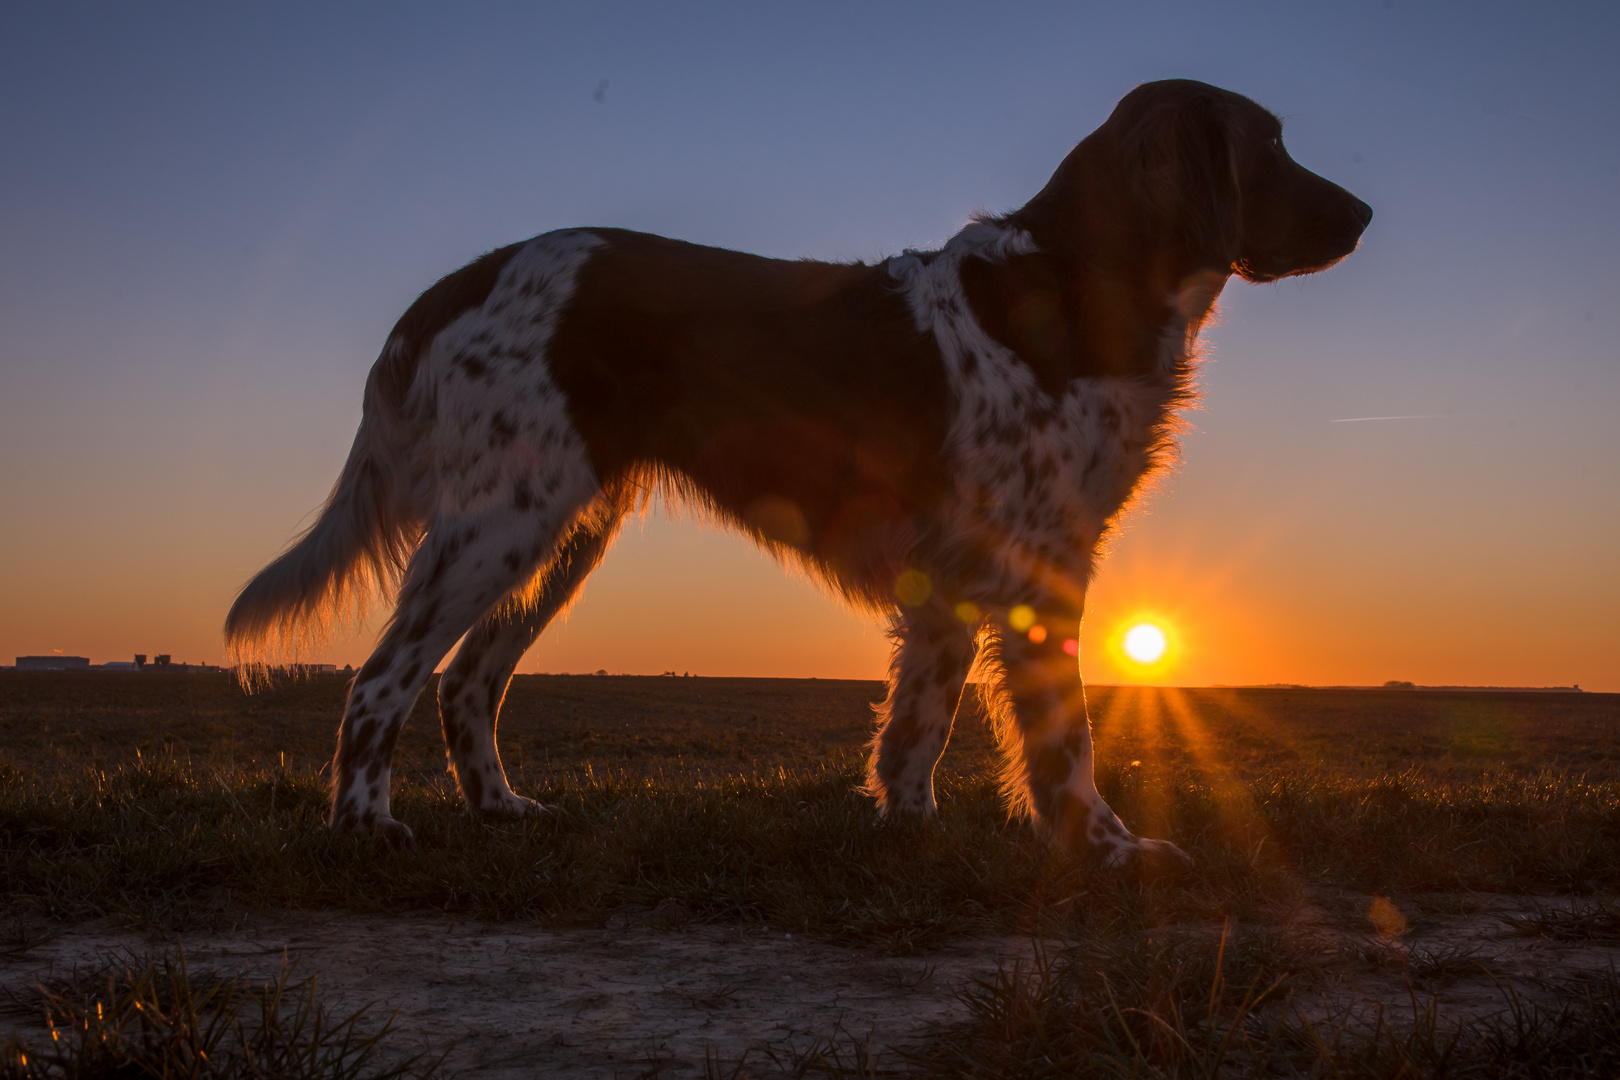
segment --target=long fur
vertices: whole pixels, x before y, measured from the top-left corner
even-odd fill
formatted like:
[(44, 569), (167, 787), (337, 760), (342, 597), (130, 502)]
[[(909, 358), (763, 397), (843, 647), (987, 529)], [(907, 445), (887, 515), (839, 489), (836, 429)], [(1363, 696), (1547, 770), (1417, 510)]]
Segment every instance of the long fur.
[(411, 498), (410, 445), (399, 436), (400, 421), (378, 392), (373, 379), (366, 391), (363, 420), (342, 471), (313, 524), (243, 588), (226, 617), (225, 636), (230, 655), (245, 682), (260, 682), (271, 659), (295, 660), (323, 642), (335, 624), (359, 617), (376, 596), (394, 591), (420, 538), (424, 518)]
[(338, 482), (313, 526), (242, 591), (225, 624), (231, 653), (250, 670), (272, 649), (295, 650), (356, 601), (397, 588), (397, 608), (350, 690), (335, 763), (332, 823), (404, 841), (410, 832), (388, 814), (389, 761), (399, 728), (426, 679), (459, 638), (463, 642), (440, 684), (440, 713), (451, 763), (471, 808), (522, 814), (534, 805), (509, 789), (493, 736), (501, 700), (515, 664), (602, 559), (624, 517), (660, 498), (743, 534), (861, 609), (893, 616), (895, 652), (866, 784), (883, 814), (934, 813), (932, 774), (973, 666), (1001, 743), (1008, 802), (1043, 821), (1059, 841), (1118, 865), (1140, 856), (1182, 857), (1170, 843), (1133, 837), (1097, 794), (1075, 642), (1093, 567), (1113, 521), (1174, 454), (1178, 412), (1191, 402), (1198, 334), (1233, 273), (1258, 282), (1324, 269), (1354, 249), (1371, 208), (1287, 157), (1276, 118), (1245, 98), (1197, 83), (1172, 80), (1135, 89), (1022, 209), (975, 219), (937, 251), (908, 251), (874, 266), (775, 260), (607, 227), (563, 230), (492, 252), (434, 284), (401, 317), (367, 383), (362, 424)]

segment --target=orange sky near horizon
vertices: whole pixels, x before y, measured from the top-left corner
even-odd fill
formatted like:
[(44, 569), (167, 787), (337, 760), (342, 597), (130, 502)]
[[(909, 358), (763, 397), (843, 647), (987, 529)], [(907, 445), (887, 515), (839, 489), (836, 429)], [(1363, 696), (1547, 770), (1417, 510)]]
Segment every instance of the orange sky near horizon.
[[(984, 50), (983, 13), (971, 5), (746, 6), (728, 12), (558, 4), (459, 12), (433, 5), (163, 10), (104, 4), (93, 18), (51, 4), (0, 8), (0, 577), (0, 659), (56, 651), (101, 662), (162, 653), (190, 662), (222, 662), (221, 622), (237, 590), (291, 538), (328, 491), (353, 440), (363, 382), (390, 326), (425, 286), (485, 251), (556, 227), (608, 224), (778, 257), (868, 261), (945, 241), (977, 210), (1022, 206), (1133, 84), (1182, 76), (1233, 88), (1281, 114), (1295, 159), (1354, 191), (1377, 211), (1360, 250), (1329, 272), (1266, 286), (1231, 283), (1222, 299), (1178, 467), (1125, 518), (1090, 591), (1081, 668), (1091, 683), (1570, 686), (1620, 693), (1620, 191), (1620, 84), (1611, 76), (1620, 9), (1391, 5), (1212, 6), (1173, 1), (1163, 8), (1036, 3), (1041, 31), (1013, 50)], [(631, 522), (573, 611), (532, 649), (518, 670), (880, 679), (888, 666), (885, 631), (739, 539), (659, 515)], [(1167, 662), (1144, 672), (1110, 644), (1132, 621), (1161, 618), (1173, 642)], [(382, 612), (311, 659), (360, 665)]]
[[(1403, 612), (1391, 611), (1388, 596), (1348, 577), (1337, 582), (1317, 568), (1335, 555), (1276, 525), (1227, 534), (1186, 517), (1194, 512), (1170, 490), (1125, 522), (1094, 583), (1082, 635), (1082, 671), (1091, 683), (1376, 685), (1399, 678), (1425, 685), (1580, 685), (1589, 690), (1620, 690), (1602, 631), (1608, 611), (1582, 610), (1567, 597), (1497, 594), (1498, 611), (1479, 605), (1470, 621), (1446, 611), (1448, 590), (1418, 592)], [(525, 658), (518, 672), (685, 673), (696, 675), (881, 679), (889, 650), (881, 624), (833, 599), (799, 571), (789, 571), (742, 538), (656, 511), (627, 523), (619, 541), (567, 617), (552, 626)], [(22, 596), (0, 616), (0, 638), (22, 639), (11, 614), (32, 607), (52, 629), (30, 652), (59, 650), (101, 662), (141, 651), (193, 662), (221, 662), (216, 628), (235, 589), (226, 574), (148, 574), (131, 565), (116, 592)], [(1112, 640), (1143, 619), (1165, 627), (1173, 639), (1168, 662), (1148, 670), (1130, 662)], [(315, 659), (358, 666), (364, 660), (386, 604), (355, 632), (339, 633)], [(1538, 605), (1542, 634), (1525, 637), (1507, 657), (1499, 646)], [(87, 624), (79, 612), (99, 605), (102, 615)]]

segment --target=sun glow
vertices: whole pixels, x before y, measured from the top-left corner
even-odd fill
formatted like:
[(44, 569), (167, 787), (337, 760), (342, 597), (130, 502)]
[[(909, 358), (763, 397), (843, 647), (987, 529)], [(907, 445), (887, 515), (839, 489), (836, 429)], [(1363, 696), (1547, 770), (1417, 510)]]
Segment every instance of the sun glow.
[(1157, 663), (1166, 653), (1168, 642), (1163, 629), (1156, 625), (1144, 622), (1134, 625), (1125, 633), (1122, 646), (1126, 655), (1139, 664), (1150, 665)]
[(1106, 639), (1105, 651), (1117, 677), (1128, 683), (1145, 682), (1160, 683), (1168, 679), (1183, 660), (1182, 640), (1176, 622), (1157, 612), (1138, 610), (1114, 624)]

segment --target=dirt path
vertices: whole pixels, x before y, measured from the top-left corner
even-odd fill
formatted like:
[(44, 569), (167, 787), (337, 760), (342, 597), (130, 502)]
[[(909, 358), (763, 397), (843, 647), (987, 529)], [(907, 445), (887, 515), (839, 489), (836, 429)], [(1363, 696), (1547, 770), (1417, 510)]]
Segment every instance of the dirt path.
[[(876, 1048), (908, 1044), (965, 1015), (952, 989), (994, 970), (998, 961), (1028, 948), (1018, 940), (964, 941), (923, 958), (876, 958), (772, 930), (702, 926), (555, 931), (517, 925), (337, 916), (295, 924), (269, 924), (233, 932), (188, 935), (183, 944), (192, 974), (247, 972), (260, 979), (276, 974), (284, 951), (303, 976), (315, 973), (327, 1004), (342, 1014), (371, 1002), (399, 1011), (392, 1043), (397, 1049), (448, 1052), (447, 1064), (455, 1075), (483, 1078), (702, 1075), (706, 1052), (733, 1063), (752, 1047), (762, 1065), (761, 1047), (802, 1051), (840, 1031)], [(147, 956), (172, 949), (174, 941), (84, 926), (0, 964), (0, 986), (22, 995), (33, 982), (100, 965), (113, 950)], [(8, 1018), (27, 1036), (32, 1033), (21, 1016)]]
[(1580, 992), (1611, 969), (1620, 970), (1620, 937), (1608, 926), (1585, 935), (1575, 932), (1551, 934), (1534, 922), (1550, 914), (1591, 911), (1596, 899), (1495, 894), (1428, 894), (1409, 899), (1322, 892), (1316, 903), (1301, 911), (1285, 932), (1318, 945), (1321, 963), (1312, 988), (1295, 999), (1304, 1014), (1314, 1021), (1372, 1020), (1378, 1006), (1397, 1024), (1433, 1002), (1446, 1024), (1500, 1014), (1508, 1007), (1508, 991), (1523, 1005), (1554, 1006)]
[[(749, 1051), (753, 1074), (769, 1074), (771, 1049), (783, 1062), (836, 1034), (848, 1062), (853, 1040), (880, 1051), (879, 1064), (899, 1065), (891, 1048), (911, 1046), (967, 1014), (955, 991), (1032, 948), (1024, 939), (965, 939), (923, 957), (883, 958), (762, 928), (674, 925), (680, 913), (654, 913), (637, 924), (598, 930), (549, 930), (533, 926), (337, 915), (187, 935), (184, 944), (192, 975), (247, 973), (259, 980), (275, 975), (284, 955), (297, 962), (297, 976), (317, 975), (325, 1003), (340, 1015), (376, 1002), (379, 1017), (398, 1007), (393, 1048), (444, 1053), (451, 1074), (475, 1078), (702, 1076), (706, 1053), (729, 1065)], [(1399, 924), (1380, 934), (1369, 917), (1373, 897), (1325, 893), (1282, 930), (1320, 957), (1312, 988), (1293, 1002), (1314, 1021), (1336, 1023), (1383, 1006), (1394, 1021), (1434, 997), (1448, 1023), (1501, 1011), (1505, 985), (1527, 1002), (1550, 1004), (1620, 961), (1620, 940), (1557, 940), (1516, 930), (1504, 919), (1573, 903), (1568, 900), (1479, 895), (1396, 900)], [(146, 957), (173, 951), (174, 939), (87, 925), (66, 932), (18, 956), (0, 957), (0, 988), (25, 1001), (32, 983), (101, 967), (111, 952)], [(8, 1011), (5, 1024), (32, 1036), (27, 1018)]]

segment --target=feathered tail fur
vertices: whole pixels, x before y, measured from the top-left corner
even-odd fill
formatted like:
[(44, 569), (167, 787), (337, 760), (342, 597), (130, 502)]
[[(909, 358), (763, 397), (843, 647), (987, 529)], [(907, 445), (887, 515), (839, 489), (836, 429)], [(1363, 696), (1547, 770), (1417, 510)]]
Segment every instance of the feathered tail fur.
[(224, 632), (227, 649), (245, 684), (263, 680), (270, 658), (293, 660), (324, 640), (334, 623), (349, 615), (359, 615), (376, 592), (394, 586), (421, 537), (423, 519), (414, 496), (413, 456), (397, 402), (382, 386), (395, 367), (386, 356), (367, 382), (362, 421), (342, 472), (313, 525), (241, 590), (226, 619)]

